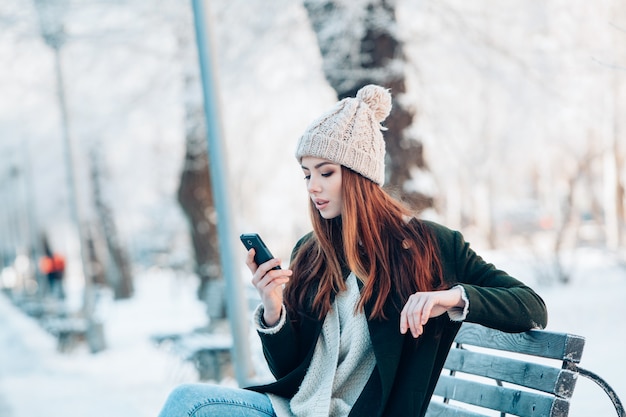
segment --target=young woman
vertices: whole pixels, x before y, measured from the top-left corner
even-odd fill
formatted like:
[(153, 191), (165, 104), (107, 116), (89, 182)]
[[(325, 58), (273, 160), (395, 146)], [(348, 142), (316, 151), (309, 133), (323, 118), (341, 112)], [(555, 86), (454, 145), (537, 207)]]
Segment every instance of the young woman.
[(424, 416), (445, 359), (462, 321), (469, 321), (511, 332), (545, 327), (547, 320), (545, 304), (535, 292), (521, 282), (482, 260), (467, 244), (460, 233), (431, 222), (420, 220), (383, 190), (385, 149), (381, 124), (391, 111), (391, 95), (381, 86), (370, 85), (360, 89), (355, 98), (346, 98), (308, 127), (298, 144), (296, 156), (301, 166), (310, 198), (310, 209), (313, 231), (300, 239), (293, 252), (290, 269), (272, 270), (281, 260), (275, 259), (258, 266), (254, 262), (254, 250), (249, 251), (246, 262), (262, 301), (254, 316), (266, 359), (276, 381), (265, 385), (237, 389), (201, 384), (183, 385), (171, 394), (160, 417), (225, 415), (294, 417), (315, 416)]

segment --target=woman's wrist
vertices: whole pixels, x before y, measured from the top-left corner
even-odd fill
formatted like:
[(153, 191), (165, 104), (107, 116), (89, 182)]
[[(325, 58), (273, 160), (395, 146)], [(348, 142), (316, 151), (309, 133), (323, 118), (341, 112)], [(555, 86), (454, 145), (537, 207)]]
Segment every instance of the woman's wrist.
[(448, 291), (452, 291), (458, 295), (459, 299), (457, 300), (456, 305), (448, 309), (448, 314), (451, 320), (456, 321), (464, 321), (469, 313), (469, 300), (467, 296), (466, 292), (462, 285), (456, 285)]
[(286, 317), (286, 312), (282, 306), (280, 316), (278, 321), (272, 325), (266, 324), (264, 317), (264, 306), (262, 303), (258, 305), (253, 314), (253, 322), (256, 328), (257, 332), (268, 334), (275, 334), (279, 332), (285, 324), (287, 322)]
[(461, 309), (465, 307), (466, 303), (464, 295), (464, 291), (462, 287), (459, 285), (452, 287), (450, 291), (454, 291), (458, 297), (458, 299), (456, 303), (453, 307), (454, 308), (461, 308)]
[(269, 311), (266, 309), (264, 309), (262, 317), (263, 323), (266, 327), (272, 327), (276, 325), (280, 320), (282, 311), (282, 305), (281, 308), (277, 311), (279, 312), (273, 312)]

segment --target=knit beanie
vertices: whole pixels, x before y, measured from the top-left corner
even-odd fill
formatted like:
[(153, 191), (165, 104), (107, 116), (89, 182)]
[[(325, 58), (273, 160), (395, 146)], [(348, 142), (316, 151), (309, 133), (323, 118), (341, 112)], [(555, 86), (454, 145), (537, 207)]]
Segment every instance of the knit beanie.
[(392, 104), (391, 95), (387, 89), (377, 85), (367, 85), (358, 91), (355, 98), (346, 98), (338, 102), (332, 109), (310, 124), (299, 140), (296, 151), (296, 157), (299, 162), (306, 156), (322, 158), (349, 168), (378, 184), (383, 186), (385, 177), (385, 144), (381, 131), (387, 129), (380, 125), (390, 113)]

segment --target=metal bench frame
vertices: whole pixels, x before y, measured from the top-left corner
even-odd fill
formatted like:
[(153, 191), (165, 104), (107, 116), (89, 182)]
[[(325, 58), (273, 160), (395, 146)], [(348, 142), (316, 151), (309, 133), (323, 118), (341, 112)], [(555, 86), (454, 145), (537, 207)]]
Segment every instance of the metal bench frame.
[[(532, 330), (521, 333), (507, 333), (470, 323), (464, 323), (455, 340), (455, 344), (449, 354), (426, 416), (431, 417), (484, 417), (479, 408), (499, 411), (501, 416), (512, 415), (523, 417), (566, 417), (569, 413), (570, 401), (579, 375), (587, 378), (599, 385), (611, 400), (619, 417), (624, 417), (624, 408), (616, 393), (604, 379), (591, 372), (579, 367), (585, 340), (582, 336), (543, 330)], [(465, 408), (467, 404), (474, 406)]]

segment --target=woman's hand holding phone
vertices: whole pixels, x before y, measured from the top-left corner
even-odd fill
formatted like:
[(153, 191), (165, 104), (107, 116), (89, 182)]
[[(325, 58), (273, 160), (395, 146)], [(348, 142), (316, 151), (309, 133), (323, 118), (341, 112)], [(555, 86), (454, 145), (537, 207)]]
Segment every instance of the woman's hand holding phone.
[(283, 301), (283, 285), (289, 281), (292, 271), (288, 269), (279, 269), (281, 261), (275, 257), (257, 266), (255, 260), (256, 250), (253, 246), (248, 252), (246, 260), (246, 264), (253, 274), (252, 283), (258, 291), (264, 307), (263, 320), (267, 326), (272, 326), (278, 322), (280, 318)]

